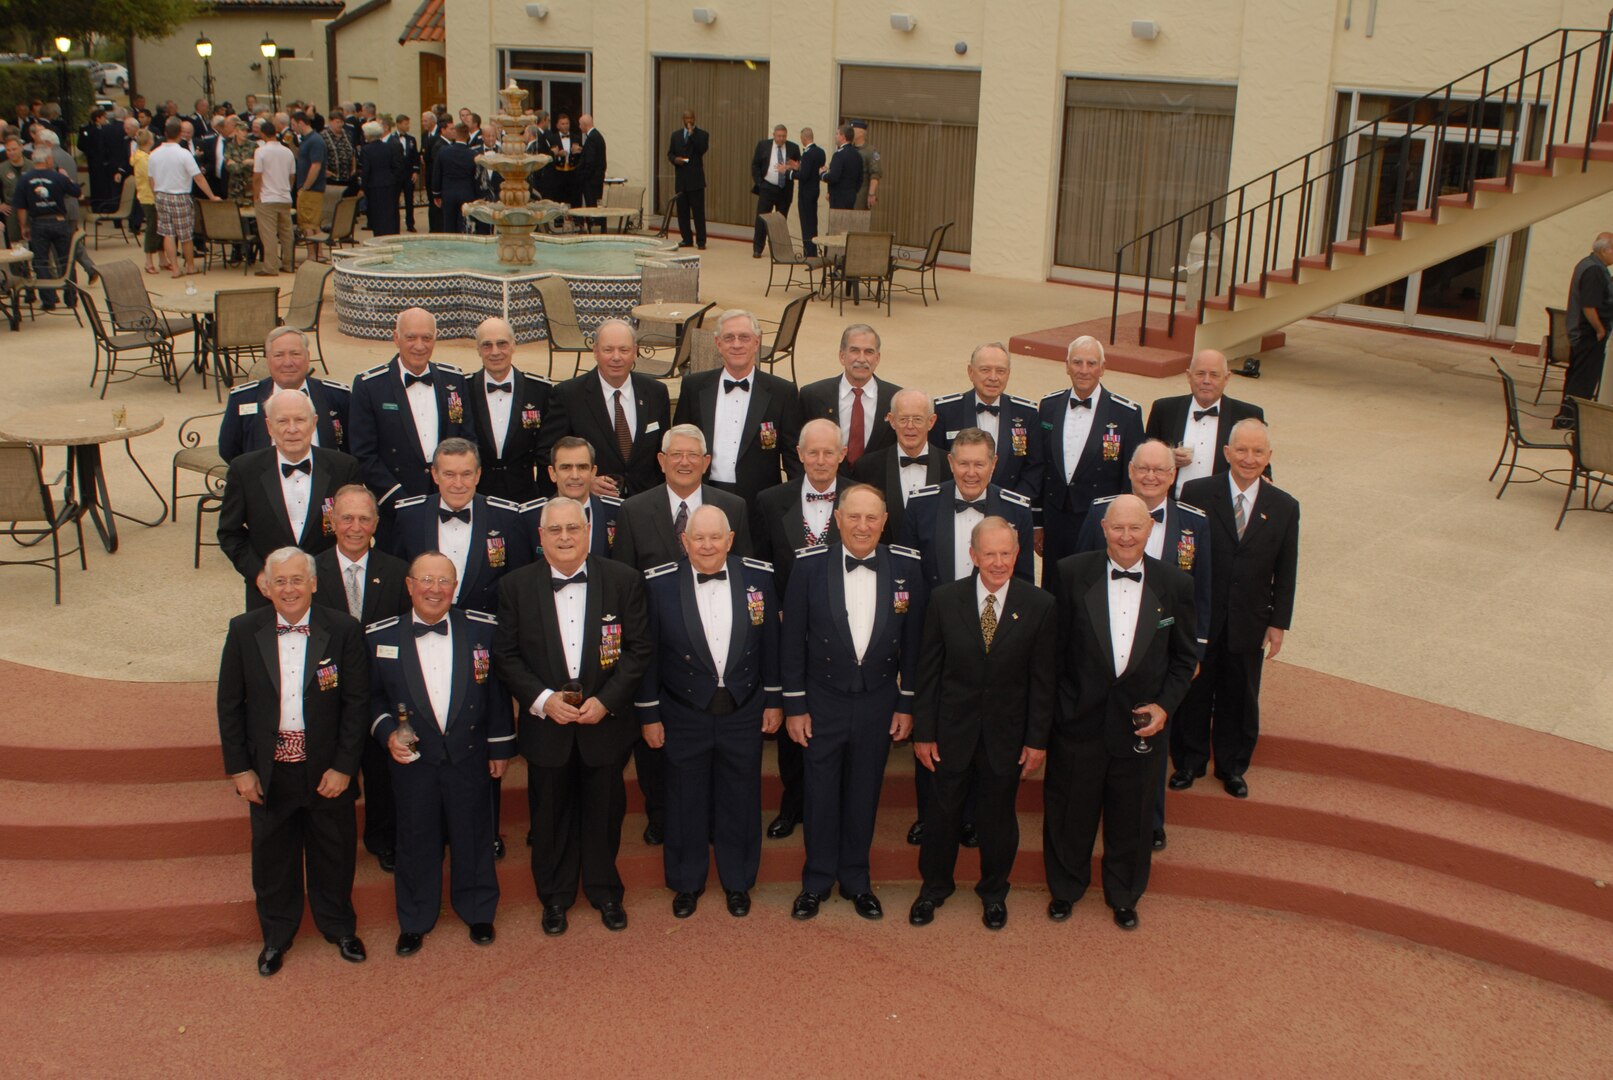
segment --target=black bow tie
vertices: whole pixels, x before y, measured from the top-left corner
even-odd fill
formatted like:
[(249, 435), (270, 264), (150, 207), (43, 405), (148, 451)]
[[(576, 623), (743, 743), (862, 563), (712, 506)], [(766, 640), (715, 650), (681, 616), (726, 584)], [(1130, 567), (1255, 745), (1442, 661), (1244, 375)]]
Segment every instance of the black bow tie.
[(927, 467), (929, 459), (928, 454), (910, 457), (903, 455), (899, 455), (899, 465), (904, 468), (909, 466), (916, 465)]
[(1165, 516), (1165, 507), (1162, 505), (1150, 512), (1150, 516), (1156, 523), (1163, 523)]
[(975, 410), (977, 414), (983, 412), (996, 416), (1000, 415), (1001, 408), (1000, 404), (988, 404), (976, 402)]
[(587, 576), (585, 571), (580, 571), (575, 575), (568, 578), (551, 578), (551, 582), (554, 592), (557, 593), (566, 587), (573, 584), (585, 584), (587, 581)]
[(726, 570), (721, 570), (709, 574), (696, 572), (697, 584), (703, 584), (710, 581), (727, 581), (727, 576)]
[(954, 508), (956, 513), (961, 513), (967, 510), (974, 510), (984, 515), (985, 513), (985, 498), (972, 502), (961, 499), (954, 499)]
[(859, 559), (848, 553), (845, 556), (845, 570), (848, 572), (860, 568), (864, 568), (874, 572), (875, 568), (876, 556), (872, 555), (864, 559)]
[(434, 379), (434, 375), (429, 369), (426, 373), (417, 375), (406, 371), (403, 376), (405, 388), (407, 389), (417, 383), (422, 383), (429, 386), (433, 385)]
[(749, 379), (747, 378), (738, 380), (724, 379), (723, 382), (725, 393), (738, 389), (749, 392), (750, 386)]
[(446, 637), (448, 633), (448, 620), (445, 618), (435, 623), (429, 624), (418, 622), (413, 623), (413, 633), (416, 639), (432, 633), (440, 634)]
[(1135, 571), (1127, 571), (1116, 569), (1111, 569), (1110, 578), (1113, 580), (1128, 579), (1135, 582), (1141, 582), (1143, 573), (1139, 570)]
[(513, 379), (511, 382), (499, 383), (486, 383), (486, 392), (490, 394), (502, 392), (505, 393), (513, 393)]
[(1219, 406), (1217, 405), (1203, 410), (1194, 410), (1192, 415), (1195, 422), (1201, 420), (1206, 417), (1219, 417)]
[(300, 634), (306, 636), (310, 635), (310, 629), (309, 624), (304, 623), (299, 625), (277, 625), (277, 635), (282, 636), (293, 634)]
[(456, 519), (469, 525), (471, 518), (471, 508), (467, 506), (458, 510), (452, 510), (445, 507), (439, 507), (439, 523), (445, 523)]
[(1082, 408), (1092, 409), (1092, 398), (1090, 397), (1084, 399), (1077, 397), (1072, 394), (1069, 405), (1071, 410)]
[(295, 464), (281, 463), (281, 472), (283, 477), (288, 478), (299, 471), (311, 476), (311, 458)]

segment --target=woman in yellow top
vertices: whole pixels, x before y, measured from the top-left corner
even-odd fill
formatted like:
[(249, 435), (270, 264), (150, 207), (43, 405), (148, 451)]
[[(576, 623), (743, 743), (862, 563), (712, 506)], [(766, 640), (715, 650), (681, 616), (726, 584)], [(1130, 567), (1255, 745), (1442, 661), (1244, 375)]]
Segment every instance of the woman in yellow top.
[(136, 145), (131, 159), (132, 171), (136, 186), (136, 199), (142, 208), (144, 224), (143, 247), (145, 255), (145, 272), (154, 275), (159, 272), (153, 257), (162, 252), (162, 238), (157, 234), (154, 192), (150, 180), (148, 167), (150, 152), (155, 144), (155, 137), (148, 128), (141, 128), (136, 137)]

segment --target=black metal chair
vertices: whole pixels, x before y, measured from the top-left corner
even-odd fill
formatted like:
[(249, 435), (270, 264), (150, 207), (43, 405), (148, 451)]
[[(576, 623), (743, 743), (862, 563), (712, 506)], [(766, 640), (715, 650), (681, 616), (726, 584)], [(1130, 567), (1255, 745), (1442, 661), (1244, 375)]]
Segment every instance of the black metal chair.
[[(86, 292), (80, 297), (85, 314), (89, 317), (94, 343), (94, 365), (90, 382), (92, 388), (98, 376), (102, 379), (101, 398), (105, 398), (111, 380), (116, 373), (120, 382), (143, 374), (159, 376), (173, 383), (176, 393), (180, 389), (172, 347), (172, 339), (164, 336), (156, 326), (143, 330), (111, 331), (99, 311), (93, 298)], [(116, 372), (116, 364), (123, 353), (144, 351), (148, 362), (133, 371)]]
[[(1555, 527), (1560, 530), (1564, 518), (1570, 510), (1613, 512), (1613, 506), (1597, 506), (1595, 501), (1605, 485), (1613, 482), (1613, 406), (1570, 396), (1569, 402), (1574, 414), (1574, 423), (1570, 440), (1573, 462), (1563, 506)], [(1582, 505), (1575, 507), (1569, 505), (1575, 491), (1581, 486), (1583, 490)]]
[(790, 358), (791, 382), (796, 384), (795, 351), (797, 338), (807, 305), (812, 298), (810, 293), (794, 299), (785, 308), (776, 324), (768, 320), (758, 320), (765, 325), (777, 325), (772, 342), (763, 344), (759, 350), (758, 363), (765, 366), (770, 374), (774, 373), (774, 366), (786, 357)]
[[(177, 522), (179, 502), (182, 498), (194, 498), (198, 500), (193, 559), (193, 567), (199, 568), (200, 547), (205, 546), (219, 546), (215, 543), (204, 543), (202, 539), (202, 524), (204, 515), (218, 513), (222, 505), (222, 497), (228, 465), (220, 455), (216, 439), (218, 419), (225, 414), (220, 410), (187, 418), (180, 426), (177, 436), (181, 447), (173, 457), (171, 476), (171, 520)], [(176, 489), (179, 471), (195, 473), (203, 478), (204, 491), (179, 496)]]
[(1545, 310), (1548, 322), (1547, 334), (1543, 336), (1540, 351), (1542, 366), (1540, 383), (1534, 397), (1534, 403), (1539, 404), (1548, 375), (1553, 368), (1559, 368), (1566, 372), (1570, 359), (1570, 347), (1567, 331), (1567, 310), (1547, 306)]
[[(1507, 472), (1496, 498), (1501, 498), (1510, 482), (1530, 483), (1549, 478), (1546, 472), (1516, 463), (1520, 450), (1550, 450), (1572, 452), (1566, 432), (1554, 429), (1550, 426), (1553, 418), (1523, 410), (1519, 407), (1515, 380), (1492, 355), (1490, 359), (1500, 377), (1503, 391), (1506, 423), (1506, 431), (1500, 455), (1488, 479), (1493, 480), (1505, 462)], [(1514, 481), (1512, 476), (1518, 471), (1534, 474), (1526, 479)], [(1540, 422), (1526, 425), (1528, 419)]]
[[(933, 230), (922, 258), (917, 260), (901, 258), (892, 259), (892, 288), (899, 288), (906, 292), (918, 291), (927, 307), (926, 292), (933, 294), (939, 302), (936, 278), (938, 257), (946, 234), (955, 223), (948, 222)], [(917, 286), (898, 285), (894, 282), (895, 274), (904, 272), (918, 274)]]

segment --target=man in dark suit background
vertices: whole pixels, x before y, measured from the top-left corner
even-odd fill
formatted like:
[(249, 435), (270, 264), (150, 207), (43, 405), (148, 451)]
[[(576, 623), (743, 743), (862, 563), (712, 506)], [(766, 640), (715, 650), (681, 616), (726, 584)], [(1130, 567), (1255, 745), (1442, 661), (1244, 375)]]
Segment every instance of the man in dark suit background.
[(709, 149), (709, 132), (696, 126), (694, 111), (684, 110), (680, 129), (672, 134), (666, 155), (674, 168), (674, 188), (677, 198), (680, 238), (679, 247), (697, 246), (704, 251), (707, 242), (705, 204), (706, 179), (702, 162)]
[(953, 439), (960, 430), (975, 427), (993, 436), (997, 451), (997, 467), (992, 479), (996, 485), (1018, 492), (1036, 505), (1041, 495), (1045, 448), (1037, 405), (1032, 401), (1006, 393), (1012, 366), (1008, 349), (1002, 342), (991, 342), (975, 347), (966, 370), (974, 390), (935, 399), (936, 423), (929, 438), (938, 447), (949, 450)]
[(852, 145), (853, 133), (849, 124), (836, 128), (834, 152), (830, 155), (828, 169), (824, 179), (828, 194), (830, 209), (853, 209), (862, 180), (863, 166), (862, 159)]
[(1276, 659), (1292, 619), (1296, 584), (1300, 509), (1297, 500), (1262, 477), (1273, 454), (1265, 423), (1249, 418), (1235, 425), (1223, 454), (1231, 464), (1227, 474), (1191, 481), (1183, 490), (1184, 500), (1202, 508), (1209, 517), (1212, 540), (1211, 607), (1203, 662), (1173, 733), (1171, 749), (1175, 770), (1169, 782), (1172, 789), (1183, 790), (1204, 773), (1213, 749), (1215, 775), (1234, 798), (1248, 797), (1245, 778), (1259, 733), (1259, 691), (1264, 658)]
[(973, 528), (969, 551), (977, 572), (931, 592), (916, 681), (912, 746), (919, 765), (933, 776), (932, 810), (919, 858), (924, 884), (909, 913), (912, 925), (927, 925), (956, 887), (953, 876), (967, 803), (972, 801), (982, 872), (976, 890), (984, 905), (983, 920), (988, 929), (1000, 930), (1007, 922), (1006, 898), (1019, 841), (1016, 800), (1020, 780), (1040, 768), (1045, 755), (1056, 699), (1056, 622), (1053, 598), (1016, 574), (1022, 537), (1007, 520), (991, 515)]
[(420, 179), (422, 164), (420, 145), (410, 132), (411, 118), (409, 114), (400, 113), (393, 118), (394, 127), (390, 138), (400, 146), (404, 159), (404, 169), (401, 196), (401, 219), (403, 225), (409, 233), (416, 232), (414, 217), (414, 195)]
[(942, 453), (932, 451), (929, 436), (937, 418), (929, 397), (924, 391), (909, 388), (893, 393), (886, 423), (894, 429), (896, 444), (865, 454), (852, 471), (853, 480), (880, 488), (886, 499), (887, 523), (882, 542), (895, 543), (902, 535), (906, 504), (916, 490), (925, 487), (938, 485), (950, 477), (946, 459)]
[(632, 370), (638, 353), (634, 329), (622, 319), (607, 319), (597, 328), (593, 349), (595, 369), (555, 385), (550, 397), (550, 413), (539, 430), (539, 461), (549, 461), (549, 448), (566, 435), (584, 437), (594, 449), (598, 467), (594, 492), (624, 499), (662, 483), (657, 453), (670, 419), (670, 398), (664, 382)]
[(265, 362), (270, 375), (255, 383), (244, 383), (233, 388), (227, 400), (218, 438), (219, 454), (227, 463), (243, 453), (270, 446), (264, 411), (265, 404), (277, 389), (304, 393), (313, 403), (318, 417), (313, 445), (344, 451), (349, 420), (351, 390), (347, 384), (313, 377), (306, 335), (295, 327), (281, 326), (269, 331), (265, 343)]
[(445, 142), (438, 148), (433, 162), (430, 185), (433, 205), (441, 209), (441, 231), (456, 235), (465, 231), (465, 222), (461, 210), (464, 204), (477, 198), (477, 177), (476, 152), (467, 145), (470, 130), (461, 124), (450, 127), (444, 134)]
[(399, 208), (401, 192), (408, 185), (409, 173), (403, 144), (386, 136), (384, 128), (378, 121), (369, 121), (362, 128), (363, 141), (357, 144), (355, 153), (357, 173), (356, 181), (362, 185), (366, 219), (373, 236), (397, 235), (402, 229)]
[[(260, 976), (278, 972), (303, 918), (304, 883), (316, 926), (350, 963), (366, 959), (351, 900), (356, 851), (354, 796), (349, 782), (359, 766), (370, 682), (360, 624), (343, 613), (311, 606), (318, 579), (312, 557), (290, 546), (269, 553), (255, 581), (268, 603), (231, 620), (220, 663), (216, 706), (224, 764), (238, 797), (250, 802), (252, 879), (264, 947), (256, 960)], [(300, 694), (284, 694), (287, 684), (300, 686)]]
[(605, 137), (595, 128), (591, 114), (583, 114), (578, 117), (581, 145), (578, 160), (576, 180), (578, 193), (583, 207), (591, 207), (600, 205), (607, 168), (607, 150)]
[(422, 130), (419, 140), (420, 157), (418, 185), (421, 179), (425, 182), (422, 192), (428, 219), (428, 232), (434, 233), (443, 232), (441, 206), (435, 197), (437, 190), (433, 181), (435, 162), (438, 154), (447, 141), (439, 130), (435, 113), (428, 110), (422, 114)]
[(265, 406), (272, 447), (238, 456), (228, 467), (217, 532), (220, 547), (246, 581), (246, 608), (266, 606), (270, 601), (255, 585), (265, 557), (281, 547), (296, 546), (313, 556), (334, 544), (334, 531), (329, 518), (334, 493), (346, 484), (363, 482), (358, 463), (345, 453), (311, 446), (315, 425), (314, 406), (307, 396), (294, 391), (278, 391)]
[(641, 577), (630, 568), (588, 554), (582, 507), (571, 499), (554, 498), (542, 510), (543, 559), (509, 577), (501, 584), (495, 653), (499, 672), (521, 709), (520, 748), (529, 765), (529, 800), (533, 826), (532, 871), (543, 910), (541, 925), (547, 935), (564, 933), (579, 885), (609, 931), (626, 929), (622, 881), (616, 866), (625, 801), (623, 771), (633, 744), (641, 735), (631, 705), (653, 647)]
[(1146, 557), (1144, 551), (1153, 522), (1139, 498), (1124, 494), (1108, 504), (1104, 518), (1107, 551), (1069, 555), (1057, 571), (1059, 706), (1050, 739), (1044, 794), (1044, 859), (1051, 898), (1047, 912), (1054, 921), (1065, 921), (1090, 884), (1093, 851), (1100, 820), (1103, 832), (1102, 887), (1116, 924), (1127, 931), (1138, 927), (1136, 907), (1148, 883), (1152, 852), (1149, 835), (1158, 771), (1163, 767), (1164, 741), (1158, 737), (1185, 697), (1197, 660), (1191, 580), (1185, 572)]
[(669, 805), (664, 855), (666, 885), (674, 892), (673, 915), (682, 919), (693, 914), (706, 883), (713, 850), (729, 913), (737, 918), (747, 915), (760, 861), (762, 832), (760, 828), (762, 736), (777, 731), (783, 719), (778, 660), (779, 608), (768, 563), (731, 555), (735, 534), (721, 510), (709, 505), (695, 510), (683, 535), (686, 557), (645, 573), (650, 620), (657, 643), (634, 703), (647, 742), (666, 753)]
[(723, 359), (723, 368), (684, 376), (674, 423), (695, 423), (705, 435), (712, 459), (708, 477), (710, 485), (741, 495), (751, 507), (761, 492), (802, 473), (795, 447), (802, 421), (796, 387), (791, 382), (760, 370), (756, 362), (761, 340), (759, 324), (751, 312), (731, 308), (717, 319), (716, 342)]
[(541, 425), (548, 412), (552, 383), (546, 378), (515, 369), (515, 333), (506, 320), (494, 316), (477, 325), (474, 338), (483, 369), (466, 380), (469, 401), (474, 414), (482, 472), (478, 492), (524, 504), (548, 490), (547, 475), (540, 479), (538, 442)]
[(844, 375), (812, 382), (800, 390), (801, 413), (804, 420), (822, 418), (834, 422), (843, 434), (846, 452), (841, 471), (848, 476), (865, 453), (893, 445), (896, 436), (888, 420), (892, 401), (901, 386), (875, 378), (881, 355), (881, 341), (877, 331), (865, 324), (852, 324), (843, 329), (838, 356)]
[(751, 165), (752, 184), (751, 193), (757, 196), (757, 214), (753, 244), (753, 257), (760, 258), (765, 246), (767, 235), (762, 215), (777, 210), (787, 221), (793, 190), (794, 174), (799, 165), (800, 149), (796, 143), (787, 140), (787, 128), (781, 124), (775, 126), (771, 138), (761, 140), (754, 150)]
[[(586, 440), (576, 436), (566, 436), (555, 443), (550, 452), (551, 461), (547, 469), (550, 484), (559, 496), (572, 499), (582, 505), (588, 526), (590, 554), (607, 558), (613, 555), (618, 533), (618, 517), (624, 500), (592, 493), (592, 487), (597, 471), (593, 449)], [(547, 499), (537, 499), (522, 505), (522, 515), (529, 520), (528, 534), (536, 551), (539, 546), (541, 511)]]
[(802, 128), (801, 133), (801, 149), (799, 166), (796, 171), (797, 191), (797, 210), (802, 238), (803, 254), (808, 257), (815, 257), (818, 253), (814, 239), (818, 232), (818, 203), (820, 192), (820, 177), (826, 163), (826, 156), (823, 149), (814, 143), (812, 128)]
[(1235, 424), (1247, 418), (1265, 419), (1261, 407), (1224, 396), (1230, 375), (1226, 357), (1218, 350), (1200, 350), (1193, 358), (1186, 372), (1191, 394), (1156, 399), (1150, 409), (1145, 432), (1148, 438), (1160, 440), (1172, 448), (1176, 469), (1176, 495), (1191, 480), (1224, 473), (1229, 466), (1222, 451)]

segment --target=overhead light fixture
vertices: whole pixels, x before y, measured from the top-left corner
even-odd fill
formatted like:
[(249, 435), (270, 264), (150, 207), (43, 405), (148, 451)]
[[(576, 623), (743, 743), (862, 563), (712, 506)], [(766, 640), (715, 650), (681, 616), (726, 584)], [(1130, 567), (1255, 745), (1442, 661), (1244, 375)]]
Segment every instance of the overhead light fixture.
[(904, 32), (911, 32), (916, 28), (917, 22), (916, 16), (902, 13), (892, 13), (890, 17), (890, 24), (893, 29)]
[(267, 59), (273, 60), (277, 54), (277, 43), (266, 33), (265, 37), (262, 41), (259, 46), (261, 54)]
[(1131, 24), (1131, 36), (1143, 40), (1153, 40), (1157, 38), (1161, 29), (1158, 20), (1133, 20)]
[(709, 26), (716, 22), (717, 14), (714, 8), (699, 7), (693, 9), (692, 14), (693, 20), (697, 23)]
[(548, 5), (540, 3), (530, 3), (525, 6), (526, 14), (531, 18), (541, 21), (546, 18), (549, 13), (549, 9)]
[(54, 39), (54, 43), (59, 53), (65, 56), (71, 50), (72, 42), (70, 38), (66, 36), (58, 36)]
[(213, 49), (212, 43), (204, 33), (199, 36), (195, 43), (195, 48), (198, 56), (204, 59), (208, 59), (212, 55)]

